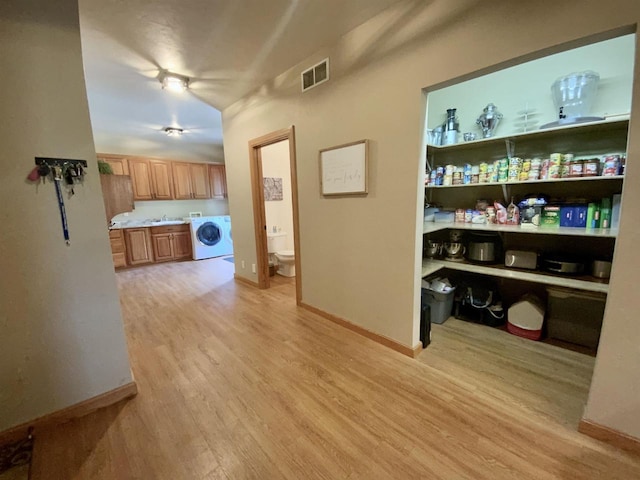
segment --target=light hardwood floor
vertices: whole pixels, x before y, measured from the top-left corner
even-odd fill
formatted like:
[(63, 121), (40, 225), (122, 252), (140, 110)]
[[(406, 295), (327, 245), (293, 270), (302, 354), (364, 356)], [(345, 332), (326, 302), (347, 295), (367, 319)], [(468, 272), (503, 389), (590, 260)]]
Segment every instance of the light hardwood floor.
[[(314, 479), (640, 479), (640, 459), (574, 432), (577, 413), (585, 395), (585, 377), (593, 362), (543, 344), (541, 354), (532, 342), (511, 347), (511, 337), (503, 337), (506, 345), (486, 337), (475, 346), (464, 345), (463, 336), (485, 337), (485, 333), (454, 321), (434, 330), (434, 345), (413, 360), (295, 306), (293, 282), (276, 277), (272, 288), (265, 292), (232, 280), (233, 264), (219, 260), (163, 264), (117, 273), (132, 366), (140, 392), (136, 398), (50, 430), (36, 432), (32, 479)], [(554, 390), (561, 392), (557, 401), (553, 399)]]

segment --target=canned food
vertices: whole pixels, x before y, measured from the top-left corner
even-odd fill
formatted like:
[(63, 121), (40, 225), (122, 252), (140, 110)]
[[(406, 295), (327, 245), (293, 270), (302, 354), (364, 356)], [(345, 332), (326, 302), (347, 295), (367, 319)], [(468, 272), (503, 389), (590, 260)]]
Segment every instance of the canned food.
[(453, 185), (459, 185), (463, 184), (463, 173), (460, 171), (455, 171), (453, 174), (452, 179)]
[(560, 178), (561, 171), (560, 168), (562, 168), (558, 165), (552, 165), (550, 164), (548, 169), (548, 173), (546, 178), (551, 179), (555, 179)]
[(546, 159), (542, 160), (541, 168), (540, 172), (539, 179), (544, 180), (548, 178), (550, 178), (549, 175), (550, 159)]
[(508, 170), (506, 169), (499, 169), (496, 175), (496, 180), (493, 180), (493, 176), (491, 182), (498, 180), (496, 181), (500, 182), (506, 182), (508, 178)]
[(567, 164), (563, 164), (559, 167), (560, 169), (560, 176), (561, 178), (565, 178), (569, 177), (570, 170), (570, 166)]
[(446, 165), (445, 170), (445, 175), (453, 175), (455, 168), (455, 166), (453, 165)]
[(583, 160), (574, 160), (570, 163), (569, 168), (569, 177), (582, 177), (583, 175)]
[(455, 212), (455, 222), (460, 223), (464, 223), (465, 221), (465, 210), (463, 209), (456, 209)]
[(529, 172), (532, 166), (532, 162), (531, 159), (525, 159), (522, 164), (522, 172)]
[(512, 167), (519, 167), (519, 169), (522, 165), (523, 161), (521, 158), (517, 157), (511, 157), (509, 160), (509, 166)]
[(540, 173), (539, 170), (535, 169), (529, 170), (527, 180), (538, 180), (539, 178)]
[(563, 155), (563, 163), (570, 163), (574, 161), (574, 155), (570, 153), (568, 153)]
[(563, 156), (561, 153), (553, 153), (550, 155), (549, 164), (550, 166), (554, 165), (558, 166), (562, 164)]
[(583, 176), (599, 176), (599, 171), (600, 161), (596, 157), (592, 159), (588, 159), (584, 161), (583, 168)]
[(519, 175), (518, 180), (521, 181), (527, 181), (529, 177), (529, 172), (522, 171)]
[(620, 161), (620, 155), (611, 155), (603, 157), (603, 165), (602, 176), (613, 176), (618, 175), (619, 171)]
[(482, 174), (483, 173), (487, 173), (489, 165), (485, 162), (481, 163), (478, 165), (479, 171), (478, 173)]
[(508, 179), (511, 181), (516, 181), (519, 177), (520, 173), (520, 169), (517, 167), (512, 167), (508, 169)]
[(443, 177), (443, 181), (442, 185), (445, 186), (451, 186), (453, 182), (453, 177), (454, 176), (445, 174)]
[(538, 158), (533, 158), (531, 161), (531, 169), (533, 170), (537, 169), (538, 171), (542, 166), (542, 159)]
[[(507, 158), (503, 158), (505, 159), (497, 160), (498, 164), (497, 168), (500, 169), (507, 169), (509, 166), (509, 161)], [(496, 168), (495, 165), (494, 168)]]

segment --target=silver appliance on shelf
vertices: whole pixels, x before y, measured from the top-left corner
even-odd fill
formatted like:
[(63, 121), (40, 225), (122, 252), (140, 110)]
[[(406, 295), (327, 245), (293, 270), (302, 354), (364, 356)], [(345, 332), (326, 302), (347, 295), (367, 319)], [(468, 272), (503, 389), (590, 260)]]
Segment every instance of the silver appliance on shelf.
[(492, 103), (489, 103), (483, 110), (483, 112), (476, 121), (476, 124), (478, 124), (482, 130), (483, 138), (489, 138), (493, 136), (498, 125), (503, 116), (498, 110), (496, 106)]

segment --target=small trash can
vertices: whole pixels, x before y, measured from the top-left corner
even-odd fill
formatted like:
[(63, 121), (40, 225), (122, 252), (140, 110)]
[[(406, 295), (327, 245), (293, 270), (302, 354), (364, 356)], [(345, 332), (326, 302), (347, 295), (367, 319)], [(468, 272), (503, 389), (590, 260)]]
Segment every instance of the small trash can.
[(454, 295), (455, 291), (455, 286), (449, 292), (441, 292), (426, 288), (422, 288), (422, 298), (423, 304), (429, 305), (430, 313), (430, 323), (443, 324), (451, 315), (453, 308)]

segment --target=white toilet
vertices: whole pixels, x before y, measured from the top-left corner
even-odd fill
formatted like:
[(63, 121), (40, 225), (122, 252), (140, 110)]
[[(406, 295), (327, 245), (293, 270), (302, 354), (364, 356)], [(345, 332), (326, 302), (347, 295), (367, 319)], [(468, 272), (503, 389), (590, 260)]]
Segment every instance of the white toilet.
[(267, 246), (270, 257), (275, 257), (277, 260), (278, 268), (277, 273), (286, 277), (295, 277), (295, 254), (294, 250), (286, 250), (287, 236), (287, 232), (280, 232), (276, 233), (267, 233)]

